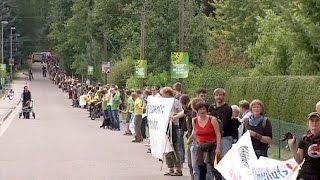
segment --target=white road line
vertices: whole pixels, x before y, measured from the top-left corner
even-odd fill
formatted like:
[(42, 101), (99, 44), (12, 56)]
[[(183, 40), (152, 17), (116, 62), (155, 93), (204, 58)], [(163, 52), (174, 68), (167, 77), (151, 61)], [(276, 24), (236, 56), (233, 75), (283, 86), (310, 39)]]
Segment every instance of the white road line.
[(12, 122), (17, 115), (19, 111), (18, 104), (17, 109), (16, 107), (13, 111), (6, 120), (7, 121), (4, 121), (2, 125), (0, 127), (0, 137), (2, 136), (9, 127)]

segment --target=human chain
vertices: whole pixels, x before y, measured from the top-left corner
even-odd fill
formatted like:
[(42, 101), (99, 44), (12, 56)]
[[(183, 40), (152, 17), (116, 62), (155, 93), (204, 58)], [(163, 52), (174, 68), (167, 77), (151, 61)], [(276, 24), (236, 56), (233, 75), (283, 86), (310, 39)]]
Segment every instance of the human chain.
[[(48, 70), (50, 80), (65, 92), (72, 101), (72, 107), (87, 109), (92, 120), (96, 118), (103, 117), (103, 122), (100, 128), (104, 128), (115, 131), (120, 131), (120, 114), (126, 115), (124, 130), (124, 135), (133, 135), (132, 143), (142, 143), (144, 140), (148, 142), (148, 130), (158, 129), (158, 121), (148, 121), (148, 114), (157, 112), (163, 113), (165, 107), (159, 106), (153, 106), (148, 104), (148, 97), (153, 97), (170, 98), (174, 99), (173, 106), (169, 116), (168, 137), (173, 148), (173, 152), (166, 153), (164, 159), (166, 163), (168, 171), (163, 175), (168, 176), (183, 176), (182, 169), (183, 163), (187, 161), (191, 178), (195, 180), (210, 179), (224, 179), (222, 175), (215, 168), (215, 161), (219, 162), (246, 131), (250, 132), (253, 148), (255, 153), (258, 158), (261, 156), (267, 157), (273, 134), (271, 122), (266, 113), (264, 104), (260, 99), (255, 99), (250, 102), (246, 100), (239, 101), (239, 105), (229, 105), (226, 101), (227, 92), (221, 88), (213, 90), (214, 102), (208, 102), (206, 89), (199, 88), (194, 98), (184, 92), (182, 84), (178, 82), (171, 87), (158, 87), (146, 88), (143, 90), (134, 90), (120, 89), (115, 85), (103, 85), (99, 83), (94, 84), (88, 80), (84, 83), (78, 79), (71, 77), (63, 70), (59, 68), (58, 63), (55, 59), (51, 59), (47, 61), (46, 71)], [(304, 161), (298, 176), (301, 179), (320, 179), (320, 154), (319, 150), (320, 138), (320, 101), (316, 106), (316, 111), (308, 115), (308, 130), (297, 147), (295, 138), (289, 138), (288, 143), (291, 151), (297, 163), (300, 164)], [(248, 166), (248, 162), (246, 162), (246, 150), (245, 148), (241, 150), (242, 161)], [(149, 147), (148, 151), (149, 153), (153, 150)]]

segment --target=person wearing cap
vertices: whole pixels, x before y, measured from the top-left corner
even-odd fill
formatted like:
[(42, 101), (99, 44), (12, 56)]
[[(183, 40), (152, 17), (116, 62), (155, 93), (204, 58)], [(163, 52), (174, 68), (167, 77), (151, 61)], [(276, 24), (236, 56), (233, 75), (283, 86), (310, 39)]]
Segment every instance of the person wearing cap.
[(309, 114), (307, 118), (308, 122), (308, 128), (307, 132), (302, 138), (298, 144), (298, 148), (296, 145), (296, 139), (294, 136), (293, 138), (288, 140), (288, 143), (290, 150), (294, 157), (295, 161), (299, 164), (303, 163), (299, 172), (297, 179), (300, 180), (319, 180), (320, 178), (320, 114), (317, 112), (313, 112)]

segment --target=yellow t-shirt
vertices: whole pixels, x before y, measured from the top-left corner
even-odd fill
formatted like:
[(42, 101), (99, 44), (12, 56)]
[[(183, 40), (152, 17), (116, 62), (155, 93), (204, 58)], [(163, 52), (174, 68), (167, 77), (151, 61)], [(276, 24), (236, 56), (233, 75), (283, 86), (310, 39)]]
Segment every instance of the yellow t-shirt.
[(88, 105), (91, 100), (91, 99), (90, 95), (86, 95), (85, 97), (85, 101), (87, 105)]
[(142, 115), (143, 113), (143, 103), (141, 99), (142, 98), (137, 98), (134, 102), (134, 111), (135, 115)]

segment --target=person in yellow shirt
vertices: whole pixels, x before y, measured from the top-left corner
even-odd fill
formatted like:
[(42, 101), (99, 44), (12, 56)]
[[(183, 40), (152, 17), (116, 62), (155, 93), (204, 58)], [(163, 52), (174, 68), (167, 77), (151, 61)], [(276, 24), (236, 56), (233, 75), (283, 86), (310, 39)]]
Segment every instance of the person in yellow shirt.
[(139, 143), (143, 141), (141, 130), (142, 121), (143, 107), (142, 95), (142, 91), (139, 90), (132, 94), (132, 96), (134, 100), (134, 107), (135, 125), (135, 139), (131, 142), (135, 142)]
[(102, 128), (110, 128), (112, 115), (111, 114), (111, 108), (109, 103), (110, 99), (110, 95), (111, 96), (108, 89), (106, 87), (104, 90), (104, 94), (102, 98), (102, 107), (104, 118), (104, 120), (101, 126), (99, 127)]

